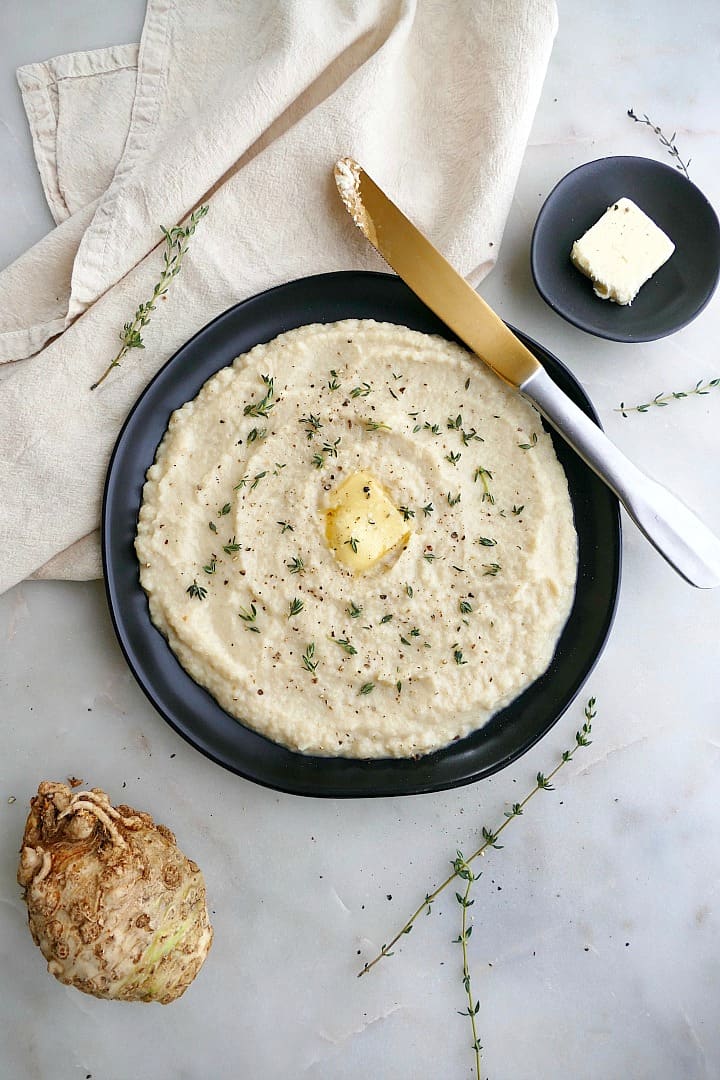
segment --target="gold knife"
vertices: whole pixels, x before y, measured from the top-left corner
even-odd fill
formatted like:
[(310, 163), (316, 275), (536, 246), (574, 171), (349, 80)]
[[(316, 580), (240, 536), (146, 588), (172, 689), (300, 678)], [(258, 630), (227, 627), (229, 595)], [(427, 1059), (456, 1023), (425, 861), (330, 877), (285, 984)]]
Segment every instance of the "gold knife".
[(525, 396), (619, 498), (629, 515), (658, 552), (689, 583), (702, 589), (720, 586), (720, 541), (685, 504), (661, 485), (644, 474), (620, 452), (601, 430), (558, 388), (535, 357), (451, 265), (352, 158), (343, 158), (335, 164), (334, 177), (341, 197), (356, 226), (410, 288), (493, 372)]

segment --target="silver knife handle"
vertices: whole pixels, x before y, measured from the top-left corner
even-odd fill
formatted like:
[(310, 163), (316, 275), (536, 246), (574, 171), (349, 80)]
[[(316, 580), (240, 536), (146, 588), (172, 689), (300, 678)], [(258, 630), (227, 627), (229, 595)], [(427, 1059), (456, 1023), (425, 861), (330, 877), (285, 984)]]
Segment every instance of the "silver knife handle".
[(553, 381), (541, 368), (524, 381), (518, 389), (541, 413), (588, 465), (616, 494), (630, 516), (653, 546), (686, 581), (699, 588), (712, 588), (720, 585), (720, 541), (685, 504), (661, 485), (647, 476), (623, 455), (607, 437)]

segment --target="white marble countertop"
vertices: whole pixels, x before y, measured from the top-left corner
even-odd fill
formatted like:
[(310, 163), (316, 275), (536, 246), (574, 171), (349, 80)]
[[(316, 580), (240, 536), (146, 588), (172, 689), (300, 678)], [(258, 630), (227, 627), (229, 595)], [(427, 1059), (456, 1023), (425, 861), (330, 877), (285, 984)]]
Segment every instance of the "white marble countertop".
[[(214, 1078), (436, 1078), (474, 1075), (457, 944), (459, 909), (451, 892), (391, 957), (361, 981), (354, 977), (360, 962), (391, 936), (428, 890), (445, 875), (457, 848), (473, 849), (483, 824), (493, 825), (571, 743), (589, 693), (599, 699), (593, 745), (559, 775), (556, 792), (540, 796), (506, 832), (504, 850), (490, 853), (477, 886), (470, 954), (487, 1077), (497, 1080), (695, 1079), (720, 1076), (720, 803), (716, 770), (720, 761), (720, 592), (698, 592), (681, 582), (628, 523), (624, 538), (624, 575), (617, 618), (606, 650), (580, 699), (542, 742), (514, 766), (478, 785), (432, 796), (343, 802), (300, 799), (256, 787), (205, 761), (164, 724), (137, 687), (114, 640), (101, 583), (25, 583), (0, 598), (0, 964), (0, 1075), (15, 1080)], [(720, 449), (720, 390), (624, 420), (615, 406), (719, 376), (720, 297), (693, 324), (665, 341), (624, 346), (585, 336), (545, 308), (531, 283), (528, 253), (533, 220), (553, 184), (574, 166), (604, 155), (628, 153), (669, 160), (651, 132), (626, 118), (628, 106), (649, 114), (676, 138), (696, 184), (720, 207), (720, 136), (716, 125), (720, 24), (714, 0), (633, 5), (615, 0), (594, 8), (560, 0), (560, 28), (497, 267), (481, 291), (502, 314), (564, 359), (588, 390), (611, 437), (640, 465), (678, 492), (720, 533), (717, 460)], [(167, 1008), (99, 1002), (54, 982), (30, 939), (14, 871), (28, 800), (40, 779), (76, 775), (172, 825), (183, 848), (205, 870), (216, 939), (200, 978), (179, 1002)], [(113, 5), (84, 0), (5, 5), (0, 46), (0, 181), (4, 194), (1, 266), (50, 229), (14, 77), (15, 66), (63, 52), (139, 39), (142, 0)]]

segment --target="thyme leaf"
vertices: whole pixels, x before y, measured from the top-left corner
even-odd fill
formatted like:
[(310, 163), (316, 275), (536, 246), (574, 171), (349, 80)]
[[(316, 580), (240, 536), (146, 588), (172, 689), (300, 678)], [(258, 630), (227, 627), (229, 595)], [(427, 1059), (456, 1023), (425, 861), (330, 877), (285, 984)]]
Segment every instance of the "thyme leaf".
[(340, 647), (349, 656), (357, 655), (357, 650), (347, 638), (338, 638), (330, 637), (329, 640)]
[(339, 437), (332, 442), (325, 442), (322, 447), (322, 452), (327, 455), (337, 458), (338, 456), (338, 452), (337, 448), (342, 438)]
[(313, 414), (309, 414), (309, 416), (300, 418), (298, 422), (304, 426), (308, 440), (311, 440), (314, 436), (323, 426), (319, 418)]
[(246, 629), (259, 634), (259, 628), (256, 624), (256, 617), (257, 613), (255, 604), (251, 602), (249, 610), (241, 606), (238, 613), (240, 618), (246, 625)]
[(481, 466), (474, 470), (473, 479), (474, 482), (481, 480), (483, 488), (482, 502), (486, 501), (493, 505), (495, 500), (490, 490), (488, 481), (493, 479), (492, 473)]
[(315, 651), (315, 645), (314, 642), (308, 644), (302, 658), (303, 667), (309, 672), (314, 673), (318, 665), (319, 661), (314, 659)]
[(192, 584), (187, 587), (186, 591), (192, 598), (196, 598), (201, 601), (205, 599), (207, 595), (207, 589), (200, 585), (199, 586), (194, 578)]

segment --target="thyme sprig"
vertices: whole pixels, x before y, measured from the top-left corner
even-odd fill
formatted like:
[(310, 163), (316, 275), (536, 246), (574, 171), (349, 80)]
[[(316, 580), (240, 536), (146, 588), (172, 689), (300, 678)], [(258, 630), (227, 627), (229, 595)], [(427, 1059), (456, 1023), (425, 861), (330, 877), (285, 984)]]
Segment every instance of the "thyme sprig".
[(473, 1041), (471, 1047), (474, 1053), (477, 1080), (481, 1080), (481, 1063), (480, 1054), (483, 1048), (480, 1042), (477, 1030), (477, 1016), (480, 1006), (479, 999), (474, 1001), (472, 991), (467, 944), (472, 932), (472, 926), (467, 924), (467, 910), (474, 904), (474, 900), (469, 898), (472, 884), (480, 875), (475, 875), (464, 858), (463, 853), (459, 849), (453, 865), (456, 876), (466, 882), (464, 893), (456, 892), (456, 898), (461, 908), (461, 932), (454, 942), (462, 945), (463, 969), (463, 984), (467, 999), (467, 1005), (465, 1010), (458, 1010), (459, 1014), (469, 1016), (471, 1025)]
[(666, 394), (659, 393), (650, 401), (643, 404), (628, 406), (623, 402), (613, 411), (620, 412), (626, 419), (630, 412), (647, 413), (651, 407), (666, 407), (674, 400), (680, 400), (694, 395), (701, 396), (707, 395), (710, 390), (720, 386), (720, 377), (704, 382), (700, 380), (691, 388), (685, 391), (677, 391)]
[[(575, 735), (575, 744), (571, 749), (563, 751), (560, 760), (548, 774), (538, 773), (535, 785), (522, 801), (512, 805), (512, 809), (504, 813), (505, 820), (493, 831), (483, 827), (482, 833), (483, 843), (468, 857), (462, 861), (465, 868), (479, 857), (483, 856), (489, 848), (500, 848), (497, 842), (500, 836), (512, 820), (522, 815), (526, 806), (540, 790), (553, 790), (552, 781), (565, 764), (572, 760), (578, 749), (589, 746), (591, 742), (592, 721), (596, 718), (596, 699), (592, 696), (587, 702), (584, 711), (585, 720), (581, 728)], [(358, 977), (365, 975), (383, 958), (393, 955), (393, 949), (403, 935), (409, 934), (419, 916), (430, 912), (433, 903), (446, 888), (460, 876), (456, 869), (456, 859), (453, 863), (453, 872), (431, 892), (427, 893), (423, 901), (392, 939), (381, 947), (381, 951), (358, 972)]]
[(653, 123), (645, 113), (642, 117), (637, 115), (632, 107), (627, 112), (627, 116), (632, 120), (636, 122), (650, 127), (676, 163), (676, 168), (684, 174), (687, 179), (689, 179), (689, 167), (692, 159), (688, 159), (686, 163), (682, 161), (678, 150), (675, 144), (676, 131), (668, 139), (664, 134), (659, 126)]
[(160, 227), (165, 240), (165, 249), (163, 255), (163, 268), (154, 289), (150, 300), (139, 305), (131, 322), (126, 322), (119, 336), (122, 343), (120, 350), (97, 381), (91, 385), (90, 390), (95, 390), (107, 377), (114, 368), (118, 367), (131, 349), (145, 349), (141, 331), (149, 322), (156, 309), (156, 302), (168, 292), (171, 282), (180, 271), (184, 257), (188, 249), (190, 237), (194, 234), (197, 224), (208, 213), (209, 205), (203, 205), (192, 213), (187, 226), (175, 226), (169, 229)]

